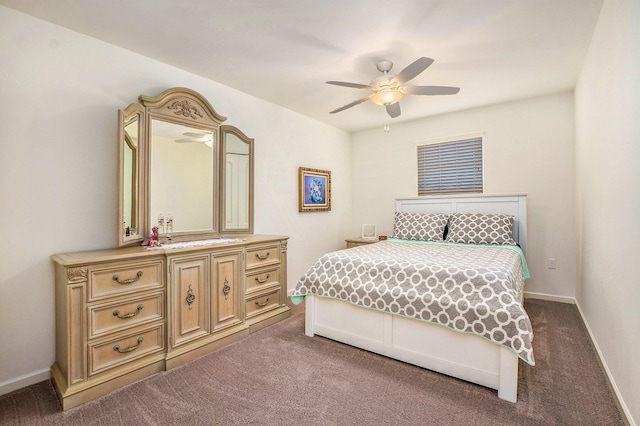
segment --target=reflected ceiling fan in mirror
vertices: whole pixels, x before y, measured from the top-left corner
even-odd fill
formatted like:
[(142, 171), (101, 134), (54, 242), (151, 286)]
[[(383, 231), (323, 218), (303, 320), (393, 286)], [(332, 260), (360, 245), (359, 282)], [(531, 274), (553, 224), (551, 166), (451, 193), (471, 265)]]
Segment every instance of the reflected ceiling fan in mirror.
[(394, 118), (400, 116), (401, 112), (399, 102), (405, 95), (449, 95), (458, 94), (460, 87), (438, 86), (415, 86), (405, 84), (428, 68), (435, 60), (425, 57), (421, 57), (406, 67), (397, 74), (390, 74), (389, 72), (393, 66), (393, 62), (386, 60), (380, 61), (377, 65), (378, 70), (384, 74), (371, 81), (368, 85), (364, 84), (335, 81), (328, 81), (325, 83), (340, 86), (362, 89), (367, 89), (373, 91), (373, 93), (344, 106), (330, 112), (332, 114), (342, 111), (362, 103), (368, 100), (378, 105), (385, 106), (386, 110), (390, 117)]
[(182, 135), (189, 137), (186, 139), (179, 139), (174, 142), (179, 143), (204, 143), (208, 146), (212, 148), (213, 146), (213, 136), (211, 132), (202, 133), (186, 132)]

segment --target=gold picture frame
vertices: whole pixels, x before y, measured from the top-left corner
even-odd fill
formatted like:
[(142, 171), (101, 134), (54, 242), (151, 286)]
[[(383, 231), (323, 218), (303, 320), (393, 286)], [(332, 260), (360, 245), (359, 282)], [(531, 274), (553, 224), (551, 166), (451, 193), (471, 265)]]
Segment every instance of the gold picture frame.
[(299, 174), (298, 178), (299, 188), (299, 212), (327, 211), (331, 211), (331, 172), (329, 171), (302, 167), (299, 167)]

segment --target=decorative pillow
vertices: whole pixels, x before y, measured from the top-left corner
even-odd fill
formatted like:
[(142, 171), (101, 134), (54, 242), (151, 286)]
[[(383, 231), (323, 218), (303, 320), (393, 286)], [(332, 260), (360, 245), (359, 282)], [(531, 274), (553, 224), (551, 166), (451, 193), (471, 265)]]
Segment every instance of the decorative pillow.
[(449, 215), (445, 214), (425, 214), (402, 212), (396, 212), (394, 221), (393, 238), (418, 241), (443, 241), (444, 229), (447, 223)]
[(455, 213), (450, 216), (449, 229), (446, 240), (448, 242), (456, 243), (479, 244), (506, 245), (518, 245), (512, 238), (512, 230), (514, 222), (514, 217), (509, 215), (493, 214), (477, 214)]

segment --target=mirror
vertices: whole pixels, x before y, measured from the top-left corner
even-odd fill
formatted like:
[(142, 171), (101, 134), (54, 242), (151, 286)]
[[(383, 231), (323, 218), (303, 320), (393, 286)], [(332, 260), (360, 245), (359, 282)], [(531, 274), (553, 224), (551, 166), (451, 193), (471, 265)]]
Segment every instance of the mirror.
[(228, 233), (253, 233), (253, 139), (249, 138), (238, 129), (232, 126), (222, 125), (221, 130), (221, 150), (222, 156), (221, 166), (222, 170), (221, 195), (221, 232)]
[(217, 145), (214, 134), (211, 130), (205, 130), (159, 120), (153, 118), (150, 129), (150, 223), (158, 226), (159, 234), (170, 236), (185, 233), (214, 232), (215, 228), (214, 222), (215, 194), (214, 186)]
[(138, 121), (136, 120), (125, 126), (125, 131), (124, 136), (125, 140), (123, 156), (124, 156), (124, 168), (123, 173), (124, 177), (123, 188), (125, 195), (123, 199), (124, 203), (123, 210), (123, 229), (126, 237), (137, 232), (137, 212), (135, 208), (137, 204), (137, 189), (139, 183), (137, 177), (138, 139), (137, 135), (138, 131)]
[(178, 87), (169, 89), (154, 97), (139, 95), (140, 104), (133, 104), (119, 112), (118, 227), (118, 244), (124, 246), (146, 241), (154, 226), (158, 227), (160, 242), (219, 238), (221, 233), (253, 233), (253, 141), (233, 126), (220, 126), (226, 118), (218, 114), (203, 96), (192, 90)]
[(145, 108), (148, 133), (148, 149), (146, 155), (148, 167), (147, 183), (149, 195), (146, 200), (150, 233), (153, 226), (158, 226), (158, 232), (161, 240), (183, 241), (219, 237), (218, 223), (218, 181), (219, 177), (218, 156), (218, 136), (220, 124), (226, 118), (218, 114), (205, 98), (195, 91), (184, 88), (169, 89), (154, 97), (139, 95), (139, 100)]
[(144, 110), (140, 104), (132, 104), (124, 110), (119, 110), (118, 114), (119, 126), (119, 150), (118, 163), (119, 167), (118, 184), (120, 194), (118, 205), (118, 240), (120, 246), (141, 241), (144, 237), (141, 232), (143, 226), (141, 226), (142, 208), (140, 186), (142, 171), (140, 167), (140, 146), (144, 133)]

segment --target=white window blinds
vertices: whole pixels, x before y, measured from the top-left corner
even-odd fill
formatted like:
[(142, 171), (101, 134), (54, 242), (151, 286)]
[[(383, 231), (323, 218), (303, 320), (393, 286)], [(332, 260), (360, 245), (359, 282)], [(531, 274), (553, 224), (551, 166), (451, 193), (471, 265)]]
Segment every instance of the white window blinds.
[(483, 170), (482, 137), (476, 137), (462, 140), (458, 140), (426, 145), (417, 146), (418, 166), (418, 195), (426, 195), (456, 193), (483, 193)]

